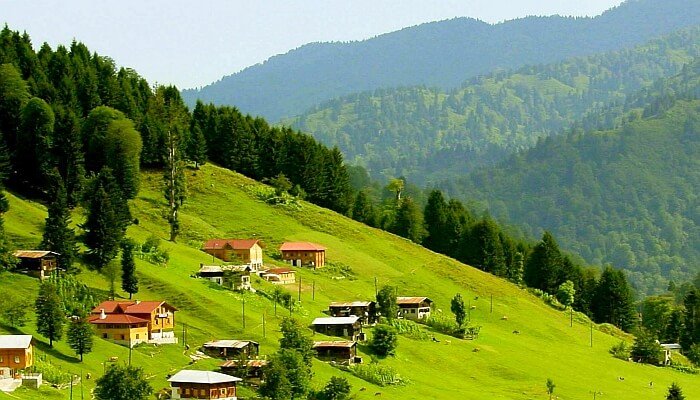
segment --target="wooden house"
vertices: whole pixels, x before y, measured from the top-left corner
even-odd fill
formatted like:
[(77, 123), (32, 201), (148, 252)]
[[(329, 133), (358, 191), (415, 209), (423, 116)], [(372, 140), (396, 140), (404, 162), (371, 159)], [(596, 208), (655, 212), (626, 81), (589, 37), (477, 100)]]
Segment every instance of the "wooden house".
[(226, 265), (222, 266), (216, 265), (208, 265), (200, 264), (200, 268), (198, 274), (201, 278), (207, 279), (219, 285), (227, 286), (235, 290), (252, 290), (250, 277), (252, 269), (249, 265)]
[(200, 268), (197, 274), (202, 278), (209, 280), (219, 285), (223, 285), (224, 281), (224, 272), (221, 266), (215, 265), (208, 265), (200, 264)]
[(60, 254), (52, 251), (34, 250), (18, 250), (13, 253), (13, 256), (19, 259), (18, 269), (31, 275), (43, 280), (49, 276), (59, 268), (57, 258)]
[(295, 283), (295, 271), (290, 268), (273, 268), (275, 269), (270, 269), (262, 273), (261, 277), (271, 283), (276, 284), (290, 284)]
[(670, 365), (672, 361), (672, 355), (675, 351), (675, 353), (680, 354), (682, 348), (681, 344), (673, 343), (664, 344), (660, 344), (664, 354), (664, 358), (663, 365)]
[(211, 239), (204, 243), (201, 250), (215, 257), (227, 262), (235, 262), (250, 265), (255, 272), (263, 267), (263, 259), (261, 241), (254, 239)]
[(325, 264), (325, 252), (326, 248), (320, 245), (308, 242), (284, 242), (280, 248), (281, 255), (283, 260), (290, 263), (293, 266), (301, 267), (302, 266), (309, 266), (315, 268), (322, 268)]
[(329, 361), (346, 364), (361, 363), (361, 358), (357, 357), (356, 352), (357, 343), (353, 341), (315, 341), (313, 347), (317, 358), (323, 361)]
[(20, 371), (33, 366), (33, 337), (30, 335), (0, 335), (0, 379), (12, 378), (19, 374)]
[(127, 301), (106, 301), (101, 303), (93, 309), (89, 320), (96, 328), (99, 336), (118, 343), (131, 346), (144, 341), (149, 343), (166, 344), (178, 343), (174, 331), (175, 325), (175, 316), (176, 308), (163, 301), (149, 301), (129, 300)]
[(248, 359), (257, 357), (259, 353), (259, 343), (253, 341), (235, 340), (218, 340), (205, 343), (202, 348), (205, 353), (211, 356), (225, 358), (241, 358)]
[(431, 310), (432, 300), (426, 297), (397, 297), (397, 302), (399, 309), (399, 316), (408, 319), (415, 320), (419, 320), (427, 318), (430, 316)]
[(259, 380), (263, 378), (263, 368), (268, 365), (268, 360), (259, 360), (228, 360), (222, 363), (219, 367), (222, 372), (228, 375), (237, 376), (246, 379), (255, 379)]
[(355, 316), (359, 317), (362, 324), (372, 324), (376, 322), (377, 317), (376, 302), (372, 301), (354, 301), (350, 302), (332, 302), (329, 306), (329, 314), (334, 317), (340, 317)]
[(353, 341), (364, 340), (365, 336), (362, 332), (362, 326), (359, 317), (352, 315), (354, 316), (342, 317), (323, 317), (314, 319), (312, 323), (315, 332), (321, 333), (330, 336), (343, 337)]
[(236, 392), (237, 382), (243, 380), (237, 377), (212, 371), (192, 370), (181, 370), (168, 379), (171, 387), (170, 399), (207, 399), (230, 400), (237, 400), (237, 396)]

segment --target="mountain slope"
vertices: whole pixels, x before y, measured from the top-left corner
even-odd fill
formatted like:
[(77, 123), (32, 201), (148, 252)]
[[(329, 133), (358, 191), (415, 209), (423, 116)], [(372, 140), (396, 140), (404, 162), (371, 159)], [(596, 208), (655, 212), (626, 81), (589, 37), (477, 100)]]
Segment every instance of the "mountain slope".
[[(166, 375), (189, 364), (189, 355), (205, 341), (217, 338), (242, 338), (260, 341), (263, 355), (275, 352), (279, 335), (276, 327), (286, 311), (279, 310), (276, 318), (273, 304), (262, 296), (247, 294), (245, 305), (246, 328), (242, 328), (242, 295), (227, 292), (190, 277), (201, 263), (211, 262), (211, 257), (198, 250), (204, 239), (216, 236), (260, 237), (266, 244), (265, 263), (279, 266), (277, 245), (284, 240), (308, 240), (327, 245), (329, 266), (318, 271), (298, 269), (302, 282), (301, 307), (294, 314), (307, 324), (322, 312), (330, 301), (373, 298), (375, 276), (380, 284), (398, 285), (403, 295), (427, 295), (436, 301), (436, 308), (448, 313), (449, 299), (458, 291), (476, 308), (470, 312), (474, 324), (483, 326), (479, 340), (463, 341), (430, 332), (441, 342), (421, 341), (401, 337), (396, 356), (378, 362), (393, 367), (411, 382), (403, 386), (381, 388), (316, 361), (314, 384), (318, 388), (334, 374), (349, 377), (358, 400), (374, 398), (376, 392), (389, 399), (450, 399), (467, 396), (471, 399), (526, 399), (546, 397), (544, 381), (550, 376), (555, 382), (560, 398), (587, 398), (592, 390), (602, 391), (608, 397), (618, 399), (661, 398), (671, 381), (678, 381), (689, 399), (700, 396), (695, 376), (618, 360), (608, 355), (608, 349), (620, 340), (595, 329), (591, 349), (589, 323), (576, 317), (574, 326), (569, 328), (569, 315), (552, 309), (514, 285), (435, 253), (390, 234), (370, 228), (342, 216), (302, 201), (299, 206), (269, 206), (258, 197), (269, 189), (242, 176), (208, 164), (199, 171), (188, 172), (189, 195), (182, 212), (182, 236), (178, 243), (162, 243), (171, 255), (167, 268), (137, 260), (141, 290), (136, 298), (145, 299), (164, 298), (179, 308), (177, 334), (180, 338), (183, 324), (187, 325), (189, 352), (180, 346), (138, 347), (134, 352), (133, 364), (144, 367), (154, 388), (166, 387)], [(165, 239), (169, 230), (162, 216), (161, 174), (156, 172), (142, 174), (142, 190), (131, 206), (140, 224), (130, 227), (128, 235), (141, 243), (152, 234)], [(129, 351), (96, 338), (96, 349), (79, 364), (63, 341), (49, 351), (43, 338), (38, 335), (40, 350), (52, 363), (67, 371), (92, 373), (93, 379), (84, 381), (86, 395), (103, 370), (102, 362), (115, 355), (124, 363)], [(27, 243), (38, 243), (44, 207), (10, 195), (10, 212), (5, 215), (8, 232)], [(2, 274), (0, 280), (6, 297), (34, 299), (37, 281), (20, 275)], [(92, 287), (104, 290), (108, 285), (100, 275), (87, 271), (79, 276)], [(43, 398), (67, 399), (69, 390), (58, 391), (47, 387), (40, 391)], [(217, 360), (202, 360), (192, 367), (215, 369)], [(22, 390), (13, 394), (22, 399), (36, 398), (36, 391)], [(267, 292), (271, 286), (256, 279), (252, 286)], [(296, 284), (284, 288), (296, 296)], [(35, 333), (32, 322), (22, 331)], [(253, 395), (248, 389), (242, 389), (240, 396)], [(365, 363), (371, 359), (360, 346)], [(263, 332), (262, 317), (266, 315), (267, 329)], [(79, 223), (83, 219), (76, 213), (73, 219)], [(8, 328), (0, 323), (0, 333)], [(489, 310), (493, 294), (493, 313)]]
[[(286, 122), (312, 134), (327, 145), (337, 145), (350, 162), (365, 166), (374, 177), (406, 176), (411, 181), (428, 184), (465, 174), (477, 167), (496, 163), (514, 152), (535, 145), (538, 139), (560, 133), (587, 114), (611, 103), (625, 104), (626, 98), (658, 79), (678, 73), (684, 65), (700, 55), (700, 27), (680, 31), (635, 48), (581, 58), (572, 58), (555, 64), (527, 67), (511, 72), (499, 72), (473, 79), (460, 88), (448, 92), (420, 87), (378, 90), (351, 95), (330, 101)], [(598, 126), (596, 121), (585, 128)]]
[(693, 0), (673, 0), (661, 2), (653, 0), (632, 0), (595, 18), (530, 17), (493, 25), (472, 19), (462, 18), (420, 25), (359, 42), (341, 43), (315, 43), (306, 45), (224, 78), (201, 89), (184, 91), (183, 96), (191, 105), (198, 98), (206, 102), (235, 105), (245, 112), (264, 116), (273, 121), (298, 114), (318, 103), (346, 94), (386, 87), (421, 85), (454, 88), (466, 79), (501, 68), (511, 69), (530, 64), (551, 63), (568, 57), (585, 55), (628, 47), (683, 27), (696, 24), (700, 17), (700, 4)]
[(611, 263), (628, 270), (632, 281), (642, 293), (657, 292), (666, 288), (668, 278), (678, 282), (688, 280), (699, 271), (700, 255), (700, 157), (700, 84), (700, 62), (695, 62), (676, 77), (661, 82), (637, 97), (640, 101), (630, 101), (627, 113), (617, 118), (631, 120), (619, 129), (585, 134), (577, 133), (551, 138), (495, 167), (478, 171), (463, 179), (445, 185), (453, 195), (482, 201), (494, 214), (524, 228), (527, 234), (536, 234), (543, 229), (551, 231), (569, 249), (579, 254), (593, 264)]

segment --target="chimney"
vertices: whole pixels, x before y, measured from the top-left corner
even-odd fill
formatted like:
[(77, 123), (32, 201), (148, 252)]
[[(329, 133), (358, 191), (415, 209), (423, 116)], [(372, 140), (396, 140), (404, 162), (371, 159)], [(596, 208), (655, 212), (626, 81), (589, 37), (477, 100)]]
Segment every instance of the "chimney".
[(100, 319), (106, 319), (107, 316), (103, 308), (102, 310), (101, 308), (100, 313)]

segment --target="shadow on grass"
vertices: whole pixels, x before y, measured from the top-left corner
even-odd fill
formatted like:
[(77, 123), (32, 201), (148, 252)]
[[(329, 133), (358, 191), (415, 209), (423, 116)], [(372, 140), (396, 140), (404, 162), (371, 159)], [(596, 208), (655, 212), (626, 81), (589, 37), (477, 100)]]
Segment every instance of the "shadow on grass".
[(54, 358), (73, 364), (80, 364), (80, 359), (77, 357), (71, 356), (64, 354), (56, 349), (57, 348), (50, 347), (48, 342), (42, 340), (38, 340), (35, 336), (35, 348), (45, 355), (48, 355)]

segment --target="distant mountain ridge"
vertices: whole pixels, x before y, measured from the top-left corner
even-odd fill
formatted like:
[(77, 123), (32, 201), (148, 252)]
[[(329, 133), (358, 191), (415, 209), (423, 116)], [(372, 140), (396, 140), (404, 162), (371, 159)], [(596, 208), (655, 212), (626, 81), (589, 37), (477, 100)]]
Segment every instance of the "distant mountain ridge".
[(274, 57), (202, 88), (183, 91), (183, 97), (191, 105), (199, 98), (206, 102), (234, 105), (246, 113), (263, 116), (272, 121), (296, 115), (321, 102), (346, 94), (379, 88), (419, 85), (453, 88), (469, 78), (501, 68), (511, 69), (530, 64), (551, 63), (565, 58), (619, 49), (641, 43), (657, 36), (698, 23), (700, 19), (700, 3), (696, 0), (630, 0), (594, 18), (548, 17), (529, 17), (492, 25), (469, 18), (459, 18), (415, 26), (362, 41), (345, 43), (313, 43)]

